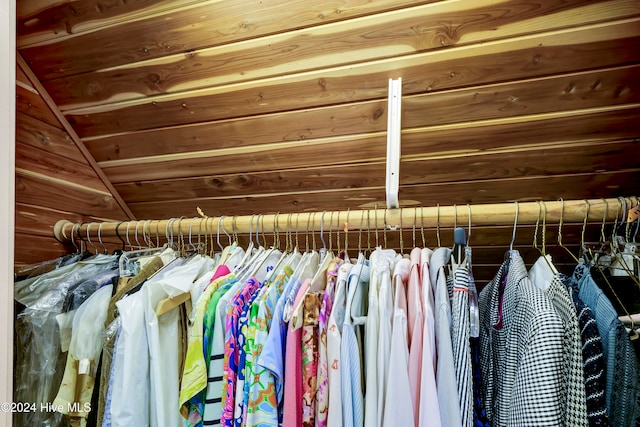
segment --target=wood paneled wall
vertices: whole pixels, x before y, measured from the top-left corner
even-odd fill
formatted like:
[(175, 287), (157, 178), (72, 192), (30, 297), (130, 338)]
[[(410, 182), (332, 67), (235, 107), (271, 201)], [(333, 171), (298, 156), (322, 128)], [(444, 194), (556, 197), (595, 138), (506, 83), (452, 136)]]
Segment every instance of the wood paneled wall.
[[(104, 2), (96, 0), (50, 1), (21, 0), (18, 5), (18, 50), (110, 181), (137, 218), (163, 218), (196, 215), (197, 205), (213, 215), (340, 210), (384, 205), (388, 78), (403, 78), (401, 186), (400, 197), (403, 206), (589, 198), (636, 194), (640, 168), (640, 78), (640, 3), (636, 0), (337, 0), (314, 2), (303, 0), (191, 0)], [(74, 169), (73, 179), (89, 182), (80, 168)], [(32, 117), (47, 123), (46, 110)], [(90, 214), (101, 215), (89, 206)]]
[(53, 237), (53, 226), (58, 219), (68, 218), (80, 222), (101, 221), (105, 219), (116, 219), (127, 218), (125, 214), (72, 139), (23, 70), (19, 65), (16, 71), (16, 152), (15, 263), (16, 267), (57, 257), (75, 249), (70, 245), (64, 246)]

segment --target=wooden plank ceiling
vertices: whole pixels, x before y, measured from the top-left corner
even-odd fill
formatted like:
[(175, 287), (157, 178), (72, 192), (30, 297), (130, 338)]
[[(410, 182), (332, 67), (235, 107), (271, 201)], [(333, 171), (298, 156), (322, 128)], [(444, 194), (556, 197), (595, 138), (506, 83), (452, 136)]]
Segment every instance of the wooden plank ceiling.
[[(38, 80), (113, 188), (138, 219), (194, 216), (198, 205), (209, 215), (340, 210), (384, 205), (388, 78), (403, 78), (401, 205), (405, 206), (587, 198), (636, 194), (640, 168), (640, 3), (636, 0), (581, 1), (575, 0), (338, 0), (315, 2), (304, 0), (19, 0), (17, 4), (18, 54)], [(29, 128), (37, 118), (40, 128), (57, 135), (61, 129), (46, 116), (18, 114), (18, 129)], [(62, 162), (46, 165), (47, 170), (70, 169), (81, 183), (91, 182), (81, 168)], [(25, 148), (20, 156), (39, 155)]]

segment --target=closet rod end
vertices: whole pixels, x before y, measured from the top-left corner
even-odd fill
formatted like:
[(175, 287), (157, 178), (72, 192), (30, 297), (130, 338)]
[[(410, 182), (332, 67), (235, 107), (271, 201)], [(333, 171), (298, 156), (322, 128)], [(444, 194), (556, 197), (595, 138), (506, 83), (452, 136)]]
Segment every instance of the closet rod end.
[(57, 240), (61, 242), (65, 242), (70, 240), (70, 236), (65, 235), (64, 230), (68, 225), (74, 226), (72, 222), (68, 220), (58, 220), (54, 226), (54, 235)]

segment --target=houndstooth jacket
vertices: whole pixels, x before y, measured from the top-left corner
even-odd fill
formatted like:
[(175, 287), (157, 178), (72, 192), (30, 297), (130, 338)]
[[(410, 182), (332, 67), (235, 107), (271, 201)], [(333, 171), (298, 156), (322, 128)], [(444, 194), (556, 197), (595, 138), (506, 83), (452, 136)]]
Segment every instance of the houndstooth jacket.
[(481, 320), (480, 337), (480, 358), (482, 374), (482, 391), (488, 417), (494, 427), (536, 427), (565, 425), (565, 386), (563, 348), (564, 329), (563, 323), (548, 297), (530, 282), (524, 262), (517, 251), (510, 251), (509, 258), (501, 267), (495, 278), (480, 292), (479, 303)]

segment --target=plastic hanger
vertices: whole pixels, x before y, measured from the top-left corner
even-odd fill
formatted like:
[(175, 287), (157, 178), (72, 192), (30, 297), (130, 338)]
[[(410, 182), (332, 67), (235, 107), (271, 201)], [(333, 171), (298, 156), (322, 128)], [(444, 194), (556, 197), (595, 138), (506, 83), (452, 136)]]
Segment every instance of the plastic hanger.
[(457, 207), (454, 203), (453, 207), (454, 211), (454, 243), (451, 251), (449, 267), (449, 272), (452, 277), (460, 266), (466, 265), (465, 252), (464, 248), (467, 246), (467, 241), (465, 231), (463, 227), (457, 227)]
[(104, 224), (104, 222), (103, 222), (99, 224), (98, 229), (98, 240), (100, 244), (103, 248), (103, 254), (108, 254), (108, 251), (106, 246), (102, 240), (101, 235), (101, 229)]

